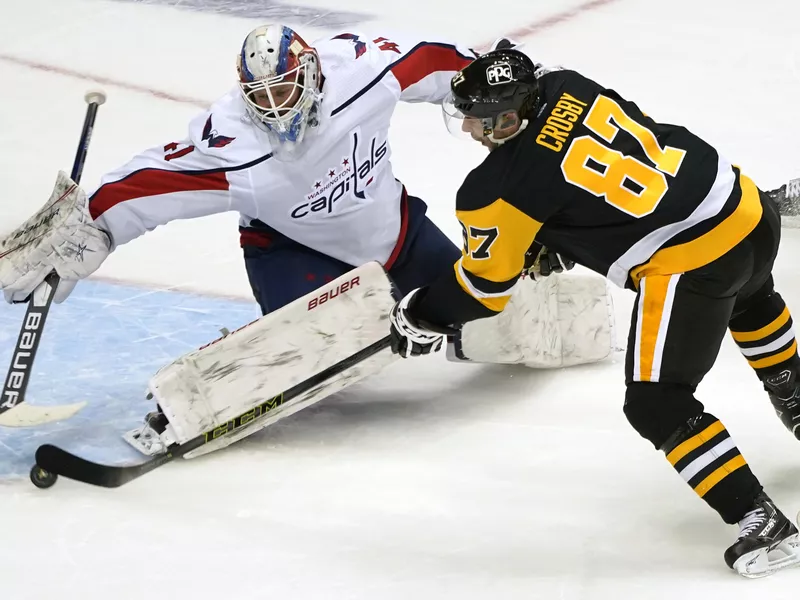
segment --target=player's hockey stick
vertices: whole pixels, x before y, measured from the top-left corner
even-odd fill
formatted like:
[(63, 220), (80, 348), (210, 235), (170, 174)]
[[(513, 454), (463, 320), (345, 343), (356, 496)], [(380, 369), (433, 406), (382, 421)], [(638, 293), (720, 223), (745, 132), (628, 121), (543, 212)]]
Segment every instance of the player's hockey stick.
[(390, 346), (390, 337), (386, 336), (347, 358), (290, 388), (241, 415), (183, 444), (175, 444), (169, 447), (166, 453), (154, 457), (143, 463), (127, 466), (111, 466), (99, 464), (76, 456), (58, 447), (47, 444), (40, 446), (36, 453), (36, 464), (32, 470), (32, 478), (48, 482), (40, 487), (47, 487), (56, 481), (52, 475), (59, 475), (93, 485), (109, 488), (118, 487), (133, 480), (206, 444), (257, 422), (268, 415), (273, 410), (287, 403)]
[[(85, 402), (68, 405), (45, 407), (36, 406), (25, 403), (25, 396), (42, 333), (60, 279), (56, 273), (51, 273), (32, 293), (18, 339), (13, 352), (11, 362), (0, 399), (0, 425), (11, 427), (34, 426), (69, 418), (85, 406)], [(84, 98), (88, 106), (71, 174), (71, 178), (75, 183), (79, 183), (83, 170), (98, 108), (107, 99), (102, 91), (91, 91), (86, 94)]]

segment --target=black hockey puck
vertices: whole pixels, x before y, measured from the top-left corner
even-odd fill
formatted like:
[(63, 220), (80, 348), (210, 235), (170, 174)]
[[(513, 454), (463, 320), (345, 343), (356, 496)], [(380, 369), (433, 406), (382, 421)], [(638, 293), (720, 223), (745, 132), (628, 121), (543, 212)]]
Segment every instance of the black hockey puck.
[(30, 472), (30, 480), (37, 488), (46, 489), (52, 487), (56, 482), (58, 478), (58, 475), (50, 472), (34, 464)]

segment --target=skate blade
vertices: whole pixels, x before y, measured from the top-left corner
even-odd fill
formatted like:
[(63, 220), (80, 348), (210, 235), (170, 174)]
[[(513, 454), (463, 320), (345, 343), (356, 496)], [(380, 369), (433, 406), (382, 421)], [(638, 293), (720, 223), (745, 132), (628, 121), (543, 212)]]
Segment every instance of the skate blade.
[(763, 548), (743, 555), (734, 563), (733, 567), (739, 575), (752, 579), (760, 578), (768, 576), (779, 570), (800, 564), (800, 534), (795, 534), (783, 540), (771, 548)]

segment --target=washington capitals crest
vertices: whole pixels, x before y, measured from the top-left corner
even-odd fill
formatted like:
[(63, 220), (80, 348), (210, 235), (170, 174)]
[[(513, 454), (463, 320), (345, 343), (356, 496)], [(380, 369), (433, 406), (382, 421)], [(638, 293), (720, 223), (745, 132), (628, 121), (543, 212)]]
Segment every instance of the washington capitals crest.
[(208, 141), (209, 148), (221, 148), (226, 146), (236, 139), (235, 138), (221, 135), (213, 128), (211, 115), (210, 114), (203, 129), (202, 140), (204, 141)]
[(361, 56), (365, 54), (367, 48), (367, 44), (359, 39), (358, 35), (348, 33), (344, 33), (334, 37), (333, 39), (349, 40), (353, 42), (355, 46), (355, 51), (356, 59), (360, 58)]

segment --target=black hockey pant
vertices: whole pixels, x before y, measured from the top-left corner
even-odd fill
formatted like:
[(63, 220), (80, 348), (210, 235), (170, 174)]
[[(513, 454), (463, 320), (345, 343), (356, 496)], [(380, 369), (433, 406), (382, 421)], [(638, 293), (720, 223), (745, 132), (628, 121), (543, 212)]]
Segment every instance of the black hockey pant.
[(774, 288), (771, 274), (780, 239), (780, 217), (771, 201), (761, 193), (763, 214), (759, 223), (747, 237), (720, 258), (702, 267), (682, 274), (644, 277), (640, 282), (632, 319), (627, 349), (625, 414), (636, 430), (666, 454), (668, 460), (686, 482), (728, 523), (735, 523), (743, 517), (762, 488), (725, 427), (717, 418), (706, 412), (694, 394), (699, 383), (715, 362), (723, 339), (728, 329), (756, 374), (762, 378), (778, 370), (797, 365), (797, 346), (788, 309)]

